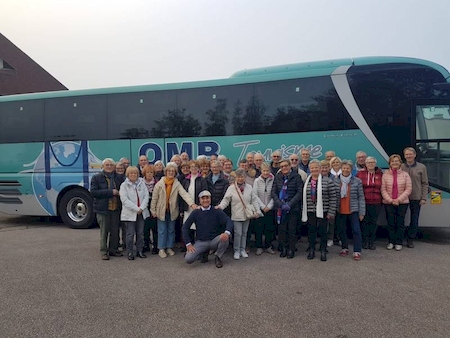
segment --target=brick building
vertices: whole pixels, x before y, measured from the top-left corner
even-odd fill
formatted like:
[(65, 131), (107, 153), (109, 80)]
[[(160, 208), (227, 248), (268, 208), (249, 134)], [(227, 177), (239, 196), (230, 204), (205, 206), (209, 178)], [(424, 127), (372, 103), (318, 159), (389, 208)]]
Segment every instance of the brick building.
[(67, 88), (28, 56), (4, 36), (0, 32), (0, 96), (7, 95), (50, 91), (67, 90)]

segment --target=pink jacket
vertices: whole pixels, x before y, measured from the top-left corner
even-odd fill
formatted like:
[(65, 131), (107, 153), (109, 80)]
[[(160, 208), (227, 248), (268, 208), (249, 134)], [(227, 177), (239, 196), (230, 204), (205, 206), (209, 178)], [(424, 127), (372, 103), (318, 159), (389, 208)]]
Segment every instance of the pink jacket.
[[(408, 198), (412, 191), (412, 184), (410, 176), (404, 171), (398, 168), (398, 175), (397, 179), (398, 189), (398, 199), (401, 204), (409, 204), (409, 198)], [(393, 177), (391, 168), (384, 173), (382, 177), (381, 194), (383, 198), (383, 204), (392, 204), (392, 199), (393, 201), (392, 195)]]

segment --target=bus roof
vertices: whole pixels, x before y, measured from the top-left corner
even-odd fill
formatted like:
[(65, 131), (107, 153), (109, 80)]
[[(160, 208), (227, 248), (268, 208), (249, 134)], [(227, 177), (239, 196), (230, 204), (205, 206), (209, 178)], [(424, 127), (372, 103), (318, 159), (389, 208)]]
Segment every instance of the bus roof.
[(228, 79), (224, 79), (164, 84), (119, 87), (47, 92), (13, 95), (0, 97), (0, 102), (54, 98), (78, 96), (91, 95), (101, 95), (153, 91), (157, 91), (185, 89), (244, 84), (300, 78), (323, 76), (331, 75), (334, 70), (340, 66), (352, 66), (395, 63), (406, 63), (427, 66), (439, 71), (450, 83), (450, 73), (443, 67), (435, 63), (425, 60), (415, 58), (399, 57), (360, 57), (354, 58), (309, 62), (242, 70), (235, 73)]

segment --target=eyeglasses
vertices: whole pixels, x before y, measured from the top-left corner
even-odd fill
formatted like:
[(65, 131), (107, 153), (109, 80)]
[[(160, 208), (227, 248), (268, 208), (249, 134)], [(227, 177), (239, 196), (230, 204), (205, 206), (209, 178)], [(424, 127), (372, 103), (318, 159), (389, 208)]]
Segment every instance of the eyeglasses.
[(370, 161), (366, 162), (366, 164), (373, 164), (377, 163), (373, 161)]
[(289, 165), (281, 165), (280, 168), (282, 168), (291, 167)]
[(279, 158), (282, 156), (276, 155), (272, 155), (273, 158)]
[(292, 159), (289, 161), (299, 161), (299, 159)]

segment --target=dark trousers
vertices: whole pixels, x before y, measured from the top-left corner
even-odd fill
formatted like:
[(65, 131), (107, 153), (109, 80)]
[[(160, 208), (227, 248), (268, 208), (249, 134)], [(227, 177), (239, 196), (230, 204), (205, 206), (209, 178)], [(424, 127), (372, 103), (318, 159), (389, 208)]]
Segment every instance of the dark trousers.
[(409, 240), (413, 240), (416, 238), (418, 227), (420, 212), (421, 207), (420, 202), (420, 200), (410, 200), (409, 206), (410, 210), (410, 224), (408, 228), (407, 229), (407, 237)]
[(354, 212), (350, 214), (337, 214), (337, 219), (336, 219), (338, 226), (340, 237), (342, 244), (342, 249), (348, 249), (348, 240), (346, 228), (347, 224), (347, 220), (349, 220), (351, 224), (352, 234), (353, 232), (354, 248), (354, 252), (361, 252), (362, 244), (362, 237), (361, 232), (358, 212)]
[(136, 221), (125, 221), (126, 227), (126, 245), (128, 254), (134, 255), (134, 238), (136, 234), (136, 252), (143, 252), (144, 236), (144, 220), (142, 214), (137, 215)]
[(154, 248), (157, 248), (158, 240), (157, 223), (157, 219), (152, 217), (148, 217), (145, 221), (144, 228), (144, 244), (145, 246), (149, 246), (150, 242), (150, 232), (152, 232), (153, 244)]
[(317, 234), (320, 236), (320, 250), (325, 252), (327, 244), (327, 228), (328, 222), (326, 218), (328, 214), (324, 213), (324, 218), (318, 218), (315, 212), (308, 212), (307, 214), (308, 218), (307, 223), (308, 233), (308, 237), (310, 249), (315, 250)]
[(119, 231), (120, 215), (120, 211), (107, 211), (106, 214), (96, 214), (97, 221), (99, 225), (100, 229), (100, 250), (102, 254), (112, 253), (117, 252), (119, 243)]
[(376, 233), (378, 225), (377, 222), (379, 214), (381, 210), (381, 204), (366, 204), (366, 214), (362, 222), (362, 234), (364, 243), (373, 243), (375, 241)]
[(405, 217), (408, 206), (407, 204), (400, 204), (399, 206), (389, 205), (385, 205), (386, 214), (388, 226), (388, 230), (389, 242), (396, 245), (402, 245), (404, 237), (405, 229)]
[(271, 247), (273, 241), (275, 237), (276, 227), (273, 221), (273, 211), (269, 211), (263, 215), (265, 216), (259, 218), (255, 220), (255, 226), (254, 226), (256, 237), (256, 248), (263, 248), (262, 237), (264, 234), (265, 238), (265, 248)]
[(279, 234), (279, 241), (282, 247), (287, 248), (293, 251), (295, 250), (295, 245), (297, 241), (296, 231), (297, 227), (297, 221), (298, 217), (297, 212), (291, 212), (287, 214), (283, 217), (282, 221), (279, 225), (278, 230)]

